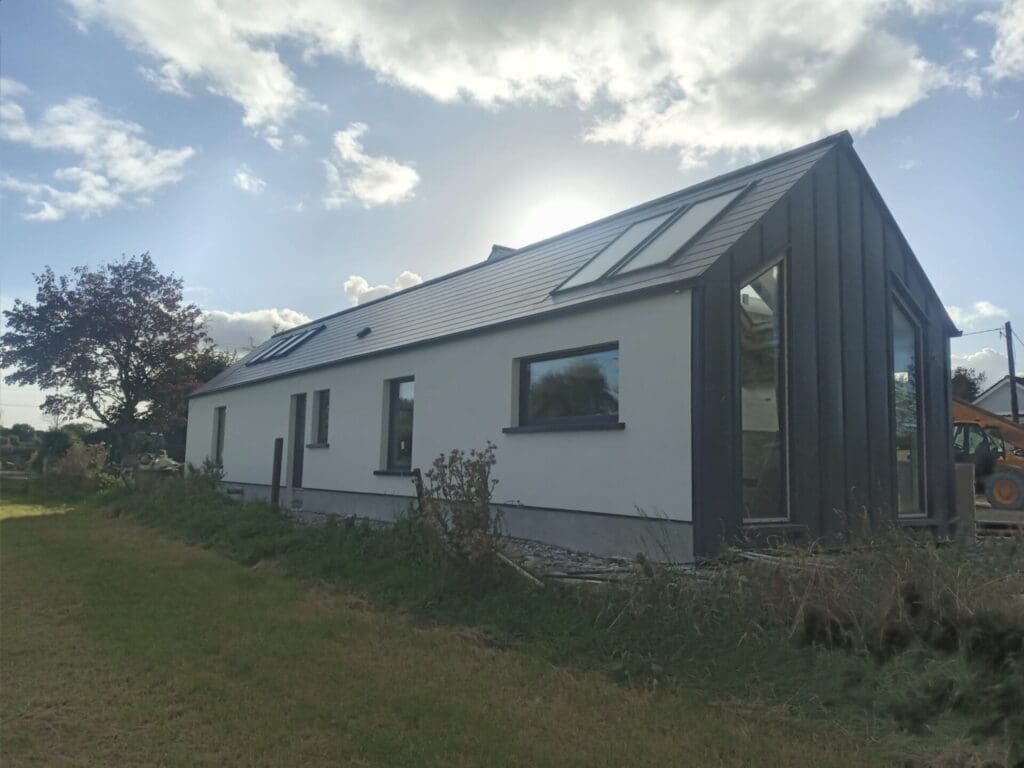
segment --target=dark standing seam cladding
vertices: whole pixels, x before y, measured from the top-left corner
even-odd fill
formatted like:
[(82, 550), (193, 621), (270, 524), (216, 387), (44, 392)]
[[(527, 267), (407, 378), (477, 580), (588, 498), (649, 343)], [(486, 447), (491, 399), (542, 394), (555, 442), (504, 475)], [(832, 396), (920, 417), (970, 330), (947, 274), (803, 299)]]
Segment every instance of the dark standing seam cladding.
[[(859, 523), (859, 514), (868, 509), (876, 523), (896, 519), (894, 434), (891, 389), (892, 342), (890, 308), (897, 280), (920, 318), (921, 338), (926, 519), (905, 519), (905, 523), (944, 532), (949, 529), (952, 468), (948, 365), (950, 334), (956, 331), (856, 155), (848, 146), (840, 145), (817, 162), (726, 254), (706, 270), (694, 292), (693, 453), (694, 542), (697, 556), (714, 555), (723, 539), (740, 532), (756, 541), (767, 535), (801, 532), (812, 538), (840, 536)], [(736, 495), (742, 476), (736, 446), (739, 440), (739, 403), (721, 398), (721, 392), (738, 392), (736, 361), (738, 340), (722, 307), (733, 308), (740, 281), (749, 275), (758, 248), (762, 265), (787, 244), (787, 348), (789, 364), (791, 523), (741, 525), (742, 501)]]

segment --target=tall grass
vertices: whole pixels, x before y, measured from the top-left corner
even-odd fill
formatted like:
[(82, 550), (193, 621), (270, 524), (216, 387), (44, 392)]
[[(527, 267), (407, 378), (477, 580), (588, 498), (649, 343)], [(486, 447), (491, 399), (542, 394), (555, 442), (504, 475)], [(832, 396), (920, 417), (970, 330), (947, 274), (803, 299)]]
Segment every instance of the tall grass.
[(778, 560), (724, 563), (705, 572), (704, 578), (681, 577), (647, 566), (625, 584), (594, 593), (549, 584), (540, 590), (515, 577), (484, 590), (472, 588), (428, 547), (414, 515), (389, 526), (338, 518), (316, 527), (299, 525), (267, 504), (232, 502), (208, 480), (163, 479), (144, 493), (118, 487), (93, 495), (89, 503), (104, 514), (124, 515), (222, 553), (249, 567), (269, 562), (298, 578), (343, 583), (379, 604), (410, 610), (423, 619), (472, 626), (488, 643), (529, 645), (556, 662), (603, 669), (624, 683), (656, 689), (711, 685), (723, 695), (776, 701), (812, 713), (839, 713), (850, 722), (877, 724), (879, 717), (912, 733), (936, 729), (995, 739), (1006, 746), (1007, 764), (1024, 765), (1024, 559), (1019, 542), (977, 551), (935, 546), (895, 532), (861, 543), (839, 558), (792, 550)]

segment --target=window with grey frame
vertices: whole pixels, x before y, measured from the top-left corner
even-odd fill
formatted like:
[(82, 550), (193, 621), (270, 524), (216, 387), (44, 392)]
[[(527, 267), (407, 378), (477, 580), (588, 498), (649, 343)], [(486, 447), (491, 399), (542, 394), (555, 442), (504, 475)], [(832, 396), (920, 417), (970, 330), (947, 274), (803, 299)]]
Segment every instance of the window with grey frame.
[(619, 354), (618, 343), (595, 347), (547, 354), (519, 360), (519, 425), (523, 427), (581, 427), (617, 424), (619, 417)]
[(739, 387), (741, 422), (741, 472), (744, 518), (751, 522), (788, 519), (787, 391), (786, 380), (786, 329), (785, 325), (786, 287), (784, 261), (779, 261), (743, 285), (738, 291), (739, 363)]
[(219, 467), (223, 465), (223, 457), (225, 437), (226, 419), (226, 406), (221, 406), (214, 409), (213, 459), (213, 464)]
[(318, 447), (326, 447), (329, 442), (330, 394), (330, 389), (314, 391), (313, 408), (314, 432), (314, 445)]
[(891, 385), (894, 439), (897, 510), (899, 515), (911, 516), (924, 514), (924, 465), (923, 394), (921, 374), (922, 352), (922, 337), (920, 325), (902, 301), (894, 295), (891, 302), (892, 322), (892, 380)]
[(386, 470), (399, 472), (411, 470), (415, 390), (415, 382), (413, 377), (390, 380), (388, 390), (388, 425)]

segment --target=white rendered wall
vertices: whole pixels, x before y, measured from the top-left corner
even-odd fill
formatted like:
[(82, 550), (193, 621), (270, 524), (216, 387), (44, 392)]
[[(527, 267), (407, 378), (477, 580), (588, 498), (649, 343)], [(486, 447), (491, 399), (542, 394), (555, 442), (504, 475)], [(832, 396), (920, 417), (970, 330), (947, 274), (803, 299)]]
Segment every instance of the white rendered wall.
[[(386, 379), (415, 375), (413, 465), (425, 470), (439, 453), (455, 448), (482, 447), (488, 439), (498, 445), (495, 501), (539, 507), (631, 515), (642, 514), (691, 521), (691, 296), (687, 290), (545, 320), (207, 395), (190, 400), (186, 459), (197, 466), (212, 452), (213, 408), (226, 405), (225, 479), (232, 482), (270, 484), (274, 438), (286, 438), (283, 484), (288, 485), (290, 395), (307, 392), (307, 442), (311, 442), (312, 391), (330, 388), (329, 449), (306, 449), (303, 487), (383, 494), (413, 495), (410, 477), (374, 476), (381, 467)], [(502, 428), (513, 425), (514, 361), (518, 358), (616, 341), (619, 345), (620, 420), (626, 424), (624, 430), (502, 434)]]

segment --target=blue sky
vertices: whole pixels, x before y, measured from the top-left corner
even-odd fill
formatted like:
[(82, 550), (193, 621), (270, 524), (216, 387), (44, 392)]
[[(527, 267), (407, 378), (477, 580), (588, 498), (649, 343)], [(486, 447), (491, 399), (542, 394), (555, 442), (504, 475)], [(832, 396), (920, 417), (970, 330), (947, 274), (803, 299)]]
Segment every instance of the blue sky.
[[(955, 3), (942, 0), (765, 0), (758, 3), (533, 1), (505, 4), (444, 0), (431, 4), (358, 0), (214, 1), (75, 0), (47, 3), (10, 0), (0, 5), (2, 118), (0, 122), (0, 303), (33, 296), (32, 274), (48, 264), (58, 271), (149, 250), (161, 268), (181, 275), (219, 342), (233, 347), (295, 323), (481, 260), (494, 243), (519, 246), (845, 127), (943, 300), (966, 332), (1015, 321), (1024, 337), (1024, 250), (1018, 236), (1024, 201), (1024, 0)], [(996, 375), (1005, 362), (997, 334), (977, 334), (954, 343), (956, 357)], [(3, 421), (41, 423), (38, 392), (3, 387)]]

